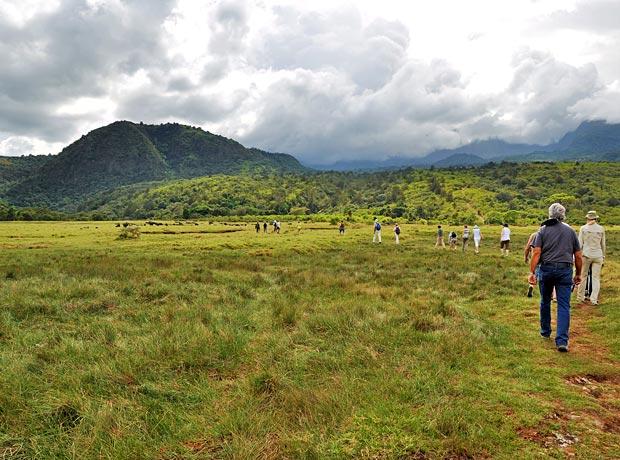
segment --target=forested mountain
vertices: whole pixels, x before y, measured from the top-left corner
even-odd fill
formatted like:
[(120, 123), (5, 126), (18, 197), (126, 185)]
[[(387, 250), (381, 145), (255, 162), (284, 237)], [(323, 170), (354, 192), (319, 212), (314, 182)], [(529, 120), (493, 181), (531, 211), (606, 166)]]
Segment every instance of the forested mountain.
[(164, 183), (134, 185), (99, 194), (82, 203), (79, 211), (103, 219), (136, 218), (158, 218), (162, 219), (199, 218), (224, 216), (228, 218), (291, 214), (296, 218), (331, 219), (341, 218), (367, 220), (376, 215), (406, 221), (460, 223), (510, 223), (529, 224), (542, 221), (550, 203), (558, 201), (567, 206), (571, 221), (581, 221), (588, 209), (596, 209), (606, 223), (620, 223), (620, 163), (578, 163), (493, 164), (474, 168), (434, 170), (411, 169), (370, 173), (328, 172), (305, 174), (252, 174), (236, 176), (219, 175), (188, 180), (169, 181)]
[(195, 177), (213, 174), (235, 174), (262, 169), (284, 172), (299, 172), (305, 169), (294, 157), (284, 154), (274, 154), (255, 149), (248, 149), (237, 142), (193, 127), (176, 124), (167, 124), (156, 126), (120, 121), (90, 132), (32, 171), (31, 176), (9, 188), (4, 195), (14, 204), (62, 207), (95, 192), (146, 181)]
[[(83, 219), (241, 217), (291, 214), (300, 217), (366, 219), (376, 215), (412, 221), (533, 223), (541, 220), (550, 201), (560, 201), (580, 215), (593, 208), (605, 215), (606, 222), (620, 223), (620, 163), (569, 162), (553, 163), (486, 163), (494, 148), (521, 152), (523, 144), (510, 147), (501, 141), (491, 140), (454, 151), (427, 169), (414, 168), (366, 173), (313, 171), (303, 167), (293, 156), (248, 149), (233, 140), (181, 124), (148, 125), (120, 121), (93, 131), (67, 147), (58, 156), (0, 158), (0, 213), (0, 219), (31, 218), (49, 219), (62, 217)], [(589, 158), (589, 146), (596, 145), (598, 158), (616, 159), (620, 140), (616, 125), (590, 121), (556, 143), (528, 156), (545, 158), (560, 151), (570, 158)], [(460, 169), (436, 169), (458, 164)]]

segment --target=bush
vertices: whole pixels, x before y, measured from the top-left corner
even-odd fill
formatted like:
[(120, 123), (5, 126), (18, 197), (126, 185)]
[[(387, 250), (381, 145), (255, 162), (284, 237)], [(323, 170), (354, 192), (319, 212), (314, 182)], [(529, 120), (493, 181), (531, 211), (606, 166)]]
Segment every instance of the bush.
[(140, 237), (140, 230), (138, 226), (134, 225), (130, 225), (121, 229), (118, 239), (136, 239)]

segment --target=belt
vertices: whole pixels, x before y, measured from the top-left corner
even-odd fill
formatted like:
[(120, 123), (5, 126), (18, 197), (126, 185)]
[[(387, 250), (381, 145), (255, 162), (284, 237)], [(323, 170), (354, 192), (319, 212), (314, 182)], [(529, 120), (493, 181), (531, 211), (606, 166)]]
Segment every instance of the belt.
[(572, 268), (573, 264), (574, 263), (556, 262), (544, 262), (540, 264), (542, 267), (559, 268)]

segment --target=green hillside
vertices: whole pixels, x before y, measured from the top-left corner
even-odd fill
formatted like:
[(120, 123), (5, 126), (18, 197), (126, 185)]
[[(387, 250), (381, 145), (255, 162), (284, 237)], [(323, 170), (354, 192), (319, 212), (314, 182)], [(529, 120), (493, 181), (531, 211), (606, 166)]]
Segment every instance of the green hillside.
[(79, 205), (78, 212), (93, 212), (100, 218), (195, 218), (217, 216), (312, 215), (313, 219), (343, 217), (364, 219), (377, 215), (415, 222), (435, 221), (459, 223), (499, 223), (503, 222), (527, 224), (539, 222), (550, 202), (559, 201), (566, 205), (571, 218), (578, 220), (590, 209), (596, 209), (608, 223), (620, 223), (620, 163), (547, 163), (517, 164), (505, 163), (466, 169), (426, 170), (413, 169), (373, 173), (330, 172), (298, 174), (251, 174), (234, 176), (216, 175), (202, 178), (136, 185), (98, 194)]
[(67, 147), (58, 155), (45, 162), (41, 168), (33, 169), (29, 177), (9, 188), (4, 194), (8, 201), (19, 206), (45, 206), (58, 209), (70, 209), (72, 205), (90, 194), (140, 182), (177, 178), (196, 177), (213, 174), (237, 174), (252, 170), (294, 171), (299, 172), (305, 169), (298, 161), (289, 155), (268, 153), (255, 149), (247, 149), (235, 141), (206, 132), (201, 129), (174, 123), (156, 126), (120, 121), (92, 131)]

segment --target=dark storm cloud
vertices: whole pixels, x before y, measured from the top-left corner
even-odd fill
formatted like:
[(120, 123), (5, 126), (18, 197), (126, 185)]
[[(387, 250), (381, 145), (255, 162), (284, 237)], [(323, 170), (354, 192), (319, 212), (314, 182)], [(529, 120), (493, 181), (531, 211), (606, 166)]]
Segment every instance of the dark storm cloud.
[(0, 24), (0, 56), (4, 65), (0, 74), (0, 95), (4, 103), (0, 118), (0, 131), (33, 135), (46, 140), (65, 140), (75, 121), (55, 114), (58, 106), (79, 97), (96, 97), (106, 95), (110, 80), (125, 75), (131, 75), (140, 69), (167, 66), (166, 51), (161, 39), (161, 25), (173, 6), (173, 1), (124, 0), (119, 6), (109, 5), (90, 6), (85, 0), (64, 0), (55, 11), (36, 15), (22, 27), (4, 20)]

